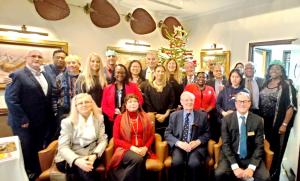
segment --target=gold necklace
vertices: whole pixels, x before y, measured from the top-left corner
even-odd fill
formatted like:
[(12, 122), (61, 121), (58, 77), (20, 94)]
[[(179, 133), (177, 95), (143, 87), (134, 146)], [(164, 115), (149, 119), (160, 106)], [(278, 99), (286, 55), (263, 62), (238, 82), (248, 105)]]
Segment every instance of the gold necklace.
[[(130, 117), (131, 121), (131, 125), (134, 133), (135, 139), (135, 143), (137, 147), (138, 144), (138, 140), (137, 136), (138, 132), (138, 125), (139, 127), (138, 120), (138, 115), (136, 119), (131, 119)], [(137, 129), (135, 130), (133, 123), (136, 122), (137, 126)]]

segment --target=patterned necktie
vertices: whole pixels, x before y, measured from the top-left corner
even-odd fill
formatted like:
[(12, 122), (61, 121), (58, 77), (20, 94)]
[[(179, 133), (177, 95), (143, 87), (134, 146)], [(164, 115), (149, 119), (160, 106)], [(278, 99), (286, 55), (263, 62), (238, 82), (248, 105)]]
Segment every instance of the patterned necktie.
[(185, 117), (185, 121), (183, 129), (183, 136), (182, 141), (184, 142), (188, 142), (188, 138), (189, 126), (189, 115), (192, 113), (187, 113)]
[(247, 157), (247, 132), (245, 120), (245, 116), (240, 116), (240, 118), (242, 121), (240, 129), (241, 130), (240, 135), (240, 151), (239, 149), (240, 154), (240, 158), (243, 159)]

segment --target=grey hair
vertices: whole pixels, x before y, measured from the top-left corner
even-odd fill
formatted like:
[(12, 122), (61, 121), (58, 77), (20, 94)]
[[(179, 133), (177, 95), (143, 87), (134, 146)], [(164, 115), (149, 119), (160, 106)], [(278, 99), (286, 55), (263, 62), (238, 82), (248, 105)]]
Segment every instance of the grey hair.
[(187, 91), (185, 91), (181, 94), (180, 99), (181, 100), (184, 98), (182, 97), (188, 96), (192, 98), (194, 101), (195, 99), (195, 95)]

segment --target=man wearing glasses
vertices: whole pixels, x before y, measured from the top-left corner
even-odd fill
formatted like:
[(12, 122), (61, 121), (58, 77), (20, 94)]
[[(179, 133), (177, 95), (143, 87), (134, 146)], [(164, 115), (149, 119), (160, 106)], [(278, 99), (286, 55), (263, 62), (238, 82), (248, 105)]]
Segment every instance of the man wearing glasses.
[(19, 136), (25, 163), (25, 167), (29, 180), (34, 180), (40, 173), (40, 168), (38, 158), (38, 151), (44, 148), (50, 141), (47, 134), (53, 120), (53, 115), (51, 107), (51, 96), (50, 79), (41, 71), (40, 66), (42, 65), (43, 57), (40, 51), (32, 50), (26, 55), (26, 66), (10, 74), (9, 76), (13, 81), (7, 85), (5, 93), (5, 99), (8, 109), (8, 121), (15, 135)]
[(263, 161), (264, 147), (264, 136), (263, 119), (260, 117), (250, 112), (251, 102), (249, 91), (246, 89), (237, 94), (235, 103), (236, 111), (228, 115), (223, 118), (222, 127), (222, 138), (223, 142), (221, 155), (221, 159), (215, 172), (216, 181), (237, 180), (235, 179), (248, 181), (253, 180), (258, 181), (256, 180), (263, 181), (270, 180), (269, 172), (267, 170)]

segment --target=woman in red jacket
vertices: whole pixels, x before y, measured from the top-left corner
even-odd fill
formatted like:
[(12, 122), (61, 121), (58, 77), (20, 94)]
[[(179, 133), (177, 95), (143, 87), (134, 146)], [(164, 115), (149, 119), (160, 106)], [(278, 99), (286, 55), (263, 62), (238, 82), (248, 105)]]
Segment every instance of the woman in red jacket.
[(125, 66), (121, 64), (118, 64), (115, 68), (113, 74), (113, 80), (112, 78), (113, 83), (109, 84), (108, 86), (104, 88), (103, 93), (101, 106), (102, 110), (106, 117), (105, 120), (105, 124), (106, 134), (108, 135), (108, 139), (112, 137), (112, 131), (113, 121), (115, 117), (119, 114), (121, 114), (121, 107), (124, 101), (124, 97), (128, 94), (132, 93), (136, 95), (138, 97), (139, 103), (141, 106), (143, 103), (143, 99), (142, 94), (139, 89), (136, 83), (129, 82), (129, 75), (127, 70)]
[(113, 129), (113, 135), (114, 141), (115, 151), (111, 160), (108, 167), (108, 172), (109, 180), (124, 181), (138, 181), (142, 180), (142, 176), (145, 169), (145, 160), (148, 155), (153, 157), (150, 147), (153, 141), (154, 137), (154, 129), (152, 124), (149, 118), (146, 113), (142, 111), (141, 106), (138, 101), (138, 97), (134, 94), (127, 94), (124, 100), (123, 111), (122, 115), (118, 115), (115, 121)]

